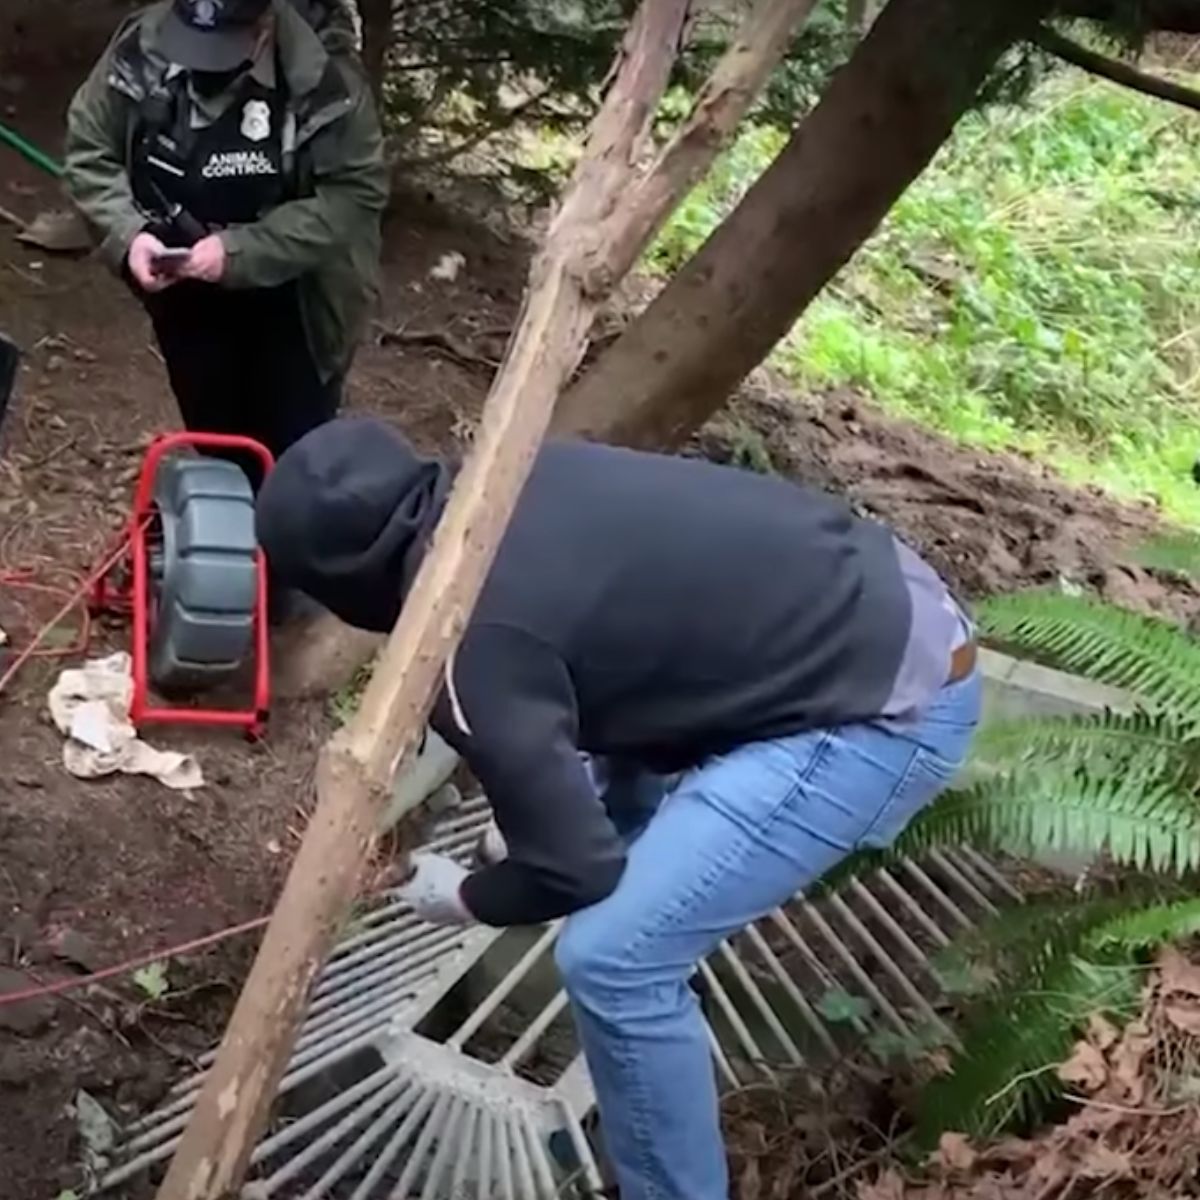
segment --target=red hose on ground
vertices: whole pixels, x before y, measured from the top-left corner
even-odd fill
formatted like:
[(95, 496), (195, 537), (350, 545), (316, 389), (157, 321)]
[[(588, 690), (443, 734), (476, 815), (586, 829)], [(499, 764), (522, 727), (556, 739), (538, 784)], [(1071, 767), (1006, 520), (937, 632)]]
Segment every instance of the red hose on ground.
[[(0, 584), (34, 589), (49, 593), (68, 596), (63, 605), (41, 628), (32, 641), (18, 653), (0, 676), (0, 695), (24, 665), (34, 657), (58, 657), (86, 652), (90, 638), (91, 623), (87, 608), (87, 598), (100, 579), (106, 576), (127, 552), (131, 537), (127, 534), (96, 568), (70, 592), (34, 582), (29, 572), (15, 571), (0, 573)], [(80, 635), (71, 647), (40, 649), (47, 636), (77, 607), (82, 607), (83, 617)]]
[[(200, 950), (265, 926), (271, 921), (272, 915), (268, 914), (190, 941), (155, 951), (93, 973), (19, 991), (0, 994), (0, 1008), (22, 1002), (53, 996), (133, 972), (146, 966)], [(376, 887), (361, 894), (365, 897), (378, 896), (388, 891), (387, 887)]]
[(0, 1008), (18, 1003), (57, 995), (115, 977), (128, 974), (151, 964), (196, 951), (269, 924), (270, 916), (263, 916), (194, 940), (145, 955), (93, 973), (19, 991), (0, 994)]
[[(70, 600), (73, 606), (76, 601), (74, 594), (66, 588), (39, 583), (32, 569), (0, 570), (0, 588), (26, 590)], [(45, 648), (35, 647), (30, 657), (49, 658), (68, 657), (86, 653), (90, 640), (91, 616), (85, 603), (82, 612), (79, 634), (69, 646)]]

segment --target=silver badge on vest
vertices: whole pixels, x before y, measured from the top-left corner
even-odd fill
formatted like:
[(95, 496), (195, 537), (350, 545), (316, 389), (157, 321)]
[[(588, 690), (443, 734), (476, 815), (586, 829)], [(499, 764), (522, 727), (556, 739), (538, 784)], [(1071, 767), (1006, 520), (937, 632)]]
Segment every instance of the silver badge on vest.
[(260, 99), (249, 99), (242, 110), (241, 133), (248, 141), (259, 143), (271, 137), (271, 112), (270, 105)]

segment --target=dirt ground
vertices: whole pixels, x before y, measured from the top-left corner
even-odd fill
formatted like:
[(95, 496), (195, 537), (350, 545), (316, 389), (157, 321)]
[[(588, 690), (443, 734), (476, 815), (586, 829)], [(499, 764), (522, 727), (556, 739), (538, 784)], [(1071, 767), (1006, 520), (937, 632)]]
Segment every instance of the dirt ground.
[[(331, 723), (323, 704), (279, 706), (266, 742), (252, 747), (226, 734), (155, 735), (154, 740), (194, 751), (209, 781), (190, 796), (127, 778), (84, 785), (63, 772), (60, 739), (45, 716), (45, 694), (63, 659), (33, 661), (0, 697), (0, 993), (170, 947), (267, 912), (304, 823), (315, 750)], [(174, 427), (173, 407), (146, 322), (135, 300), (93, 260), (56, 257), (20, 245), (0, 217), (0, 326), (26, 350), (16, 398), (0, 442), (0, 623), (18, 648), (59, 605), (61, 596), (97, 562), (125, 514), (142, 448), (153, 431)], [(968, 595), (1069, 578), (1112, 597), (1191, 621), (1200, 598), (1193, 589), (1126, 565), (1122, 548), (1154, 528), (1153, 511), (1118, 506), (1098, 494), (1067, 489), (1029, 461), (965, 450), (881, 415), (853, 395), (793, 398), (766, 380), (755, 385), (696, 441), (696, 452), (776, 470), (849, 496), (859, 507), (891, 520)], [(119, 1114), (147, 1106), (219, 1031), (255, 945), (252, 935), (168, 965), (169, 995), (155, 1001), (128, 981), (0, 1011), (0, 1200), (49, 1200), (77, 1179), (79, 1147), (67, 1104), (82, 1086)], [(376, 328), (350, 383), (349, 404), (394, 418), (423, 446), (462, 449), (519, 300), (524, 258), (520, 242), (501, 240), (417, 192), (398, 197), (386, 223), (386, 285)], [(76, 41), (70, 63), (0, 60), (0, 114), (56, 153), (64, 103), (87, 58)], [(0, 150), (0, 207), (26, 219), (56, 202), (55, 186), (10, 152)], [(432, 267), (454, 251), (466, 264), (454, 282), (431, 278)], [(124, 630), (96, 630), (93, 650), (124, 644)], [(71, 640), (70, 623), (50, 647), (61, 652)]]

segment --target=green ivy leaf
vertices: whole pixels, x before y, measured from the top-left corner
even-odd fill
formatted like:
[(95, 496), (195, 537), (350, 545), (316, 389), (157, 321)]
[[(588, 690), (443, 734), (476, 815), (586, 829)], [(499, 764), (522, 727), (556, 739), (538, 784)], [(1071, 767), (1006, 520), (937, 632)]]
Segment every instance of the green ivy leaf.
[(844, 990), (835, 988), (828, 991), (821, 997), (816, 1006), (818, 1013), (832, 1023), (859, 1026), (871, 1015), (872, 1006), (869, 1001)]
[(949, 996), (970, 997), (979, 995), (987, 991), (994, 981), (994, 973), (983, 964), (974, 962), (960, 952), (950, 951), (941, 956), (934, 962), (934, 972), (943, 991)]
[(161, 1000), (169, 990), (169, 986), (166, 963), (161, 961), (150, 964), (134, 973), (133, 978), (134, 982), (150, 1000), (155, 1001)]

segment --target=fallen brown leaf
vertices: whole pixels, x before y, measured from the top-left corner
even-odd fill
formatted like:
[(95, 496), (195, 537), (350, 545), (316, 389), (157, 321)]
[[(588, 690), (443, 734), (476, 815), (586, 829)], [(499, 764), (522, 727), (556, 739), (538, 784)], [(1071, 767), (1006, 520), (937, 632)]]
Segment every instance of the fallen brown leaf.
[(857, 1186), (857, 1200), (905, 1200), (906, 1190), (903, 1179), (896, 1171), (889, 1169), (872, 1182), (860, 1182)]
[(1109, 1069), (1104, 1056), (1096, 1046), (1087, 1041), (1079, 1041), (1076, 1045), (1070, 1058), (1059, 1066), (1057, 1073), (1062, 1082), (1075, 1086), (1086, 1092), (1096, 1092), (1108, 1081)]
[(1014, 1137), (1007, 1137), (984, 1149), (983, 1156), (987, 1162), (1014, 1165), (1027, 1163), (1033, 1158), (1037, 1150), (1035, 1143), (1025, 1139)]
[(1100, 1051), (1107, 1051), (1120, 1039), (1120, 1030), (1100, 1014), (1092, 1014), (1088, 1020), (1088, 1038)]
[(1062, 1127), (1050, 1130), (1048, 1136), (1038, 1141), (1036, 1153), (1026, 1179), (1042, 1188), (1046, 1188), (1051, 1181), (1068, 1179), (1074, 1172), (1073, 1154), (1069, 1147), (1064, 1146), (1065, 1139)]
[(1023, 1181), (1015, 1181), (1007, 1177), (1000, 1178), (988, 1177), (976, 1183), (968, 1194), (970, 1200), (1029, 1200), (1029, 1193)]
[(1200, 999), (1200, 967), (1190, 962), (1175, 947), (1168, 947), (1159, 955), (1158, 964), (1162, 990), (1165, 995), (1184, 994)]
[(1105, 1104), (1088, 1104), (1085, 1098), (1079, 1098), (1084, 1106), (1074, 1115), (1056, 1133), (1062, 1139), (1069, 1142), (1080, 1139), (1089, 1141), (1104, 1137), (1122, 1124), (1126, 1119), (1125, 1111), (1120, 1105), (1112, 1106)]
[(941, 1135), (935, 1158), (937, 1165), (946, 1171), (968, 1172), (973, 1169), (978, 1159), (978, 1155), (971, 1146), (967, 1137), (960, 1133), (948, 1132)]
[(1163, 1013), (1168, 1022), (1178, 1030), (1191, 1036), (1200, 1037), (1200, 1003), (1192, 998), (1164, 1004)]
[(1113, 1049), (1109, 1057), (1112, 1069), (1113, 1082), (1120, 1086), (1125, 1102), (1136, 1105), (1142, 1103), (1146, 1093), (1147, 1085), (1144, 1068), (1145, 1059), (1154, 1047), (1154, 1040), (1143, 1022), (1133, 1022), (1127, 1028), (1119, 1043)]
[(1097, 1141), (1086, 1149), (1079, 1160), (1078, 1169), (1084, 1176), (1095, 1179), (1123, 1178), (1131, 1175), (1131, 1163), (1127, 1155), (1110, 1147), (1103, 1142)]

